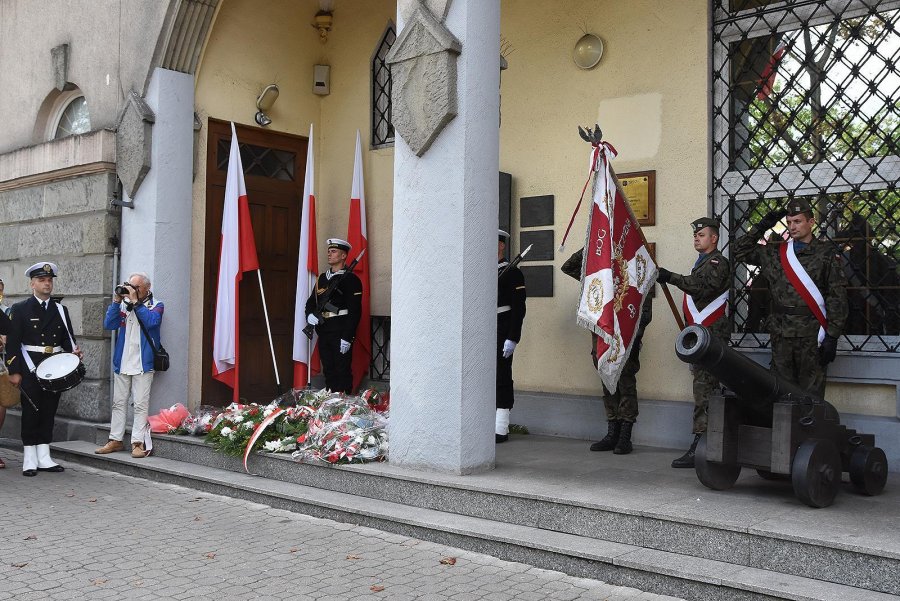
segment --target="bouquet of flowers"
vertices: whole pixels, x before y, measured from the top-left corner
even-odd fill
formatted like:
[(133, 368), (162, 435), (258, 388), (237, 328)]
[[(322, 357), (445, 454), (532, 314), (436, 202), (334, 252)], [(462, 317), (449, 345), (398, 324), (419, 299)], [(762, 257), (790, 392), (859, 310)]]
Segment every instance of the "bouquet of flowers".
[[(205, 440), (213, 445), (215, 449), (228, 455), (239, 456), (243, 455), (246, 447), (257, 425), (261, 422), (278, 408), (274, 402), (263, 407), (255, 403), (249, 404), (232, 403), (221, 413), (215, 418)], [(268, 440), (260, 438), (254, 446), (262, 447)]]
[(220, 413), (221, 409), (210, 406), (201, 406), (195, 415), (188, 415), (182, 422), (180, 428), (174, 433), (198, 436), (202, 436), (207, 434), (213, 429), (213, 424)]
[(366, 398), (374, 396), (367, 391), (361, 396), (346, 396), (334, 394), (324, 398), (317, 397), (318, 405), (300, 407), (308, 414), (308, 430), (306, 435), (297, 438), (298, 446), (292, 457), (299, 460), (318, 461), (342, 464), (380, 460), (386, 456), (388, 446), (386, 429), (387, 415), (373, 410)]

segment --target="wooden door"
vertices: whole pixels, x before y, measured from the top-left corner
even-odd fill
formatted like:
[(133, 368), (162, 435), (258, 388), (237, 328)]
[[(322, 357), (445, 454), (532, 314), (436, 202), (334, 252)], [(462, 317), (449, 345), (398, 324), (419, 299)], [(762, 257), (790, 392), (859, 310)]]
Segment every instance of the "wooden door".
[[(283, 391), (292, 386), (292, 347), (300, 225), (301, 204), (308, 138), (236, 125), (244, 171), (251, 218), (264, 288), (277, 363)], [(202, 403), (223, 406), (232, 401), (232, 389), (212, 378), (212, 342), (219, 261), (221, 226), (231, 136), (230, 123), (209, 119), (207, 163), (206, 231), (204, 253), (204, 306)], [(272, 360), (266, 329), (257, 273), (245, 273), (239, 289), (239, 376), (240, 396), (248, 402), (270, 402), (277, 394)]]

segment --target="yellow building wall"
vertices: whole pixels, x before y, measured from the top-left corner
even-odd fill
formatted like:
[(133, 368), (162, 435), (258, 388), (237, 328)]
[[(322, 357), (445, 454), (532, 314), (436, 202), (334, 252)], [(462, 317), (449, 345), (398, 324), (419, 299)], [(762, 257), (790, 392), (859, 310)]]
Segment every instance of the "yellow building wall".
[[(501, 33), (511, 47), (501, 81), (500, 167), (513, 175), (513, 249), (518, 252), (518, 198), (549, 193), (555, 196), (555, 233), (558, 246), (585, 181), (589, 147), (577, 135), (576, 126), (598, 123), (620, 153), (613, 166), (619, 172), (656, 170), (656, 226), (643, 228), (649, 241), (656, 243), (658, 263), (676, 272), (688, 272), (695, 258), (689, 221), (708, 213), (708, 138), (707, 95), (708, 17), (706, 0), (663, 2), (656, 0), (531, 0), (502, 0)], [(224, 0), (219, 11), (197, 75), (196, 108), (203, 123), (209, 116), (252, 125), (256, 96), (265, 84), (277, 82), (282, 93), (271, 112), (271, 130), (307, 135), (310, 122), (315, 125), (316, 183), (320, 253), (327, 237), (346, 235), (356, 129), (361, 131), (368, 217), (373, 315), (389, 315), (393, 170), (393, 148), (370, 150), (370, 61), (385, 27), (397, 10), (394, 0), (342, 0), (336, 3), (333, 28), (324, 46), (309, 24), (319, 5), (315, 0), (267, 0), (264, 12), (254, 0)], [(558, 270), (567, 257), (582, 246), (588, 208), (583, 205), (564, 253), (553, 258), (555, 296), (528, 300), (528, 313), (514, 368), (517, 389), (591, 395), (599, 394), (600, 382), (590, 363), (588, 332), (574, 324), (579, 285)], [(654, 319), (645, 336), (638, 385), (640, 398), (692, 401), (689, 369), (673, 356), (677, 327), (662, 294), (654, 300)], [(892, 416), (897, 396), (892, 386), (829, 386), (829, 397), (840, 410)], [(200, 169), (194, 185), (194, 274), (202, 279), (206, 176)], [(585, 29), (600, 36), (606, 46), (599, 66), (585, 72), (574, 65), (571, 51)], [(331, 94), (322, 98), (312, 94), (312, 67), (318, 63), (331, 65)], [(202, 338), (202, 308), (194, 306), (191, 322), (192, 345)], [(191, 379), (192, 398), (199, 398), (199, 359)], [(204, 126), (198, 150), (202, 166), (206, 151)], [(423, 252), (429, 252), (427, 232), (423, 232)]]

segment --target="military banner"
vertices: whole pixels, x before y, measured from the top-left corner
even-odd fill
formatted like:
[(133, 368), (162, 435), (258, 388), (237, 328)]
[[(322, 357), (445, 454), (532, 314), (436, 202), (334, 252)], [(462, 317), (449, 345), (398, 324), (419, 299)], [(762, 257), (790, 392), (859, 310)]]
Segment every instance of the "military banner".
[(603, 384), (611, 391), (615, 391), (621, 371), (630, 352), (639, 323), (642, 305), (655, 283), (657, 268), (651, 257), (637, 221), (618, 183), (610, 162), (616, 155), (615, 149), (605, 141), (592, 146), (591, 169), (594, 178), (591, 207), (585, 242), (582, 288), (577, 315), (577, 322), (597, 335), (597, 369)]

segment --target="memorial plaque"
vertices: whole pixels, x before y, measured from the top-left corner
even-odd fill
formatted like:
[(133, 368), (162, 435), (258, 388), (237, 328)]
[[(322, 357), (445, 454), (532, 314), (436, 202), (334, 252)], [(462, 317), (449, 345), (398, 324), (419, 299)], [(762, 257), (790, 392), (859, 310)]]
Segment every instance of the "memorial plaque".
[(639, 224), (643, 226), (655, 226), (655, 171), (647, 171), (618, 174), (617, 177)]
[(525, 250), (528, 246), (534, 244), (530, 252), (523, 258), (523, 262), (534, 261), (548, 261), (554, 259), (554, 230), (538, 230), (536, 231), (526, 231), (520, 232), (520, 241), (519, 252)]
[(553, 297), (553, 283), (554, 267), (551, 265), (540, 265), (538, 266), (519, 266), (525, 279), (528, 298), (539, 297)]
[(543, 196), (524, 197), (520, 199), (520, 227), (525, 227), (546, 226), (554, 224), (554, 195), (545, 195)]

